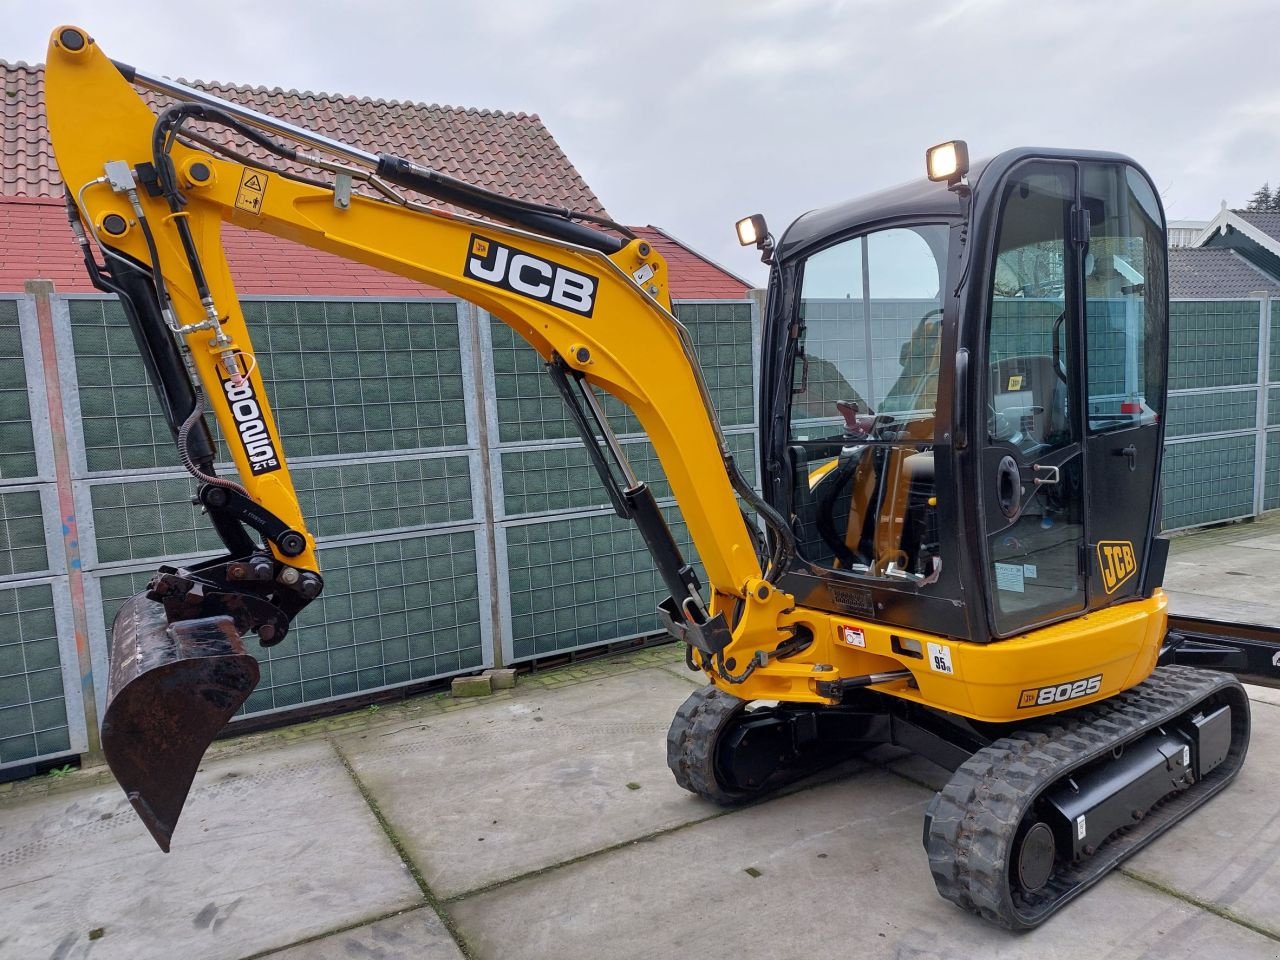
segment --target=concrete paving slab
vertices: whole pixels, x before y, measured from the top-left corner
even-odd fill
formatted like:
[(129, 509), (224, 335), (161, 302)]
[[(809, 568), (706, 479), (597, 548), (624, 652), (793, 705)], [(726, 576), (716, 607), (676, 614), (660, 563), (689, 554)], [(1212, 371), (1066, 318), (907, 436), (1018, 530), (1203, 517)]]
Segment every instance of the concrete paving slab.
[(1042, 927), (1028, 934), (1010, 934), (968, 915), (937, 897), (920, 844), (921, 823), (929, 791), (876, 769), (690, 827), (455, 902), (449, 909), (477, 958), (582, 960), (698, 957), (742, 960), (840, 956), (926, 960), (1129, 958), (1275, 960), (1278, 945), (1270, 939), (1126, 877), (1114, 874)]
[(407, 960), (463, 960), (463, 955), (440, 920), (431, 908), (425, 906), (392, 917), (270, 954), (271, 960)]
[(690, 671), (682, 661), (663, 664), (659, 666), (678, 678), (683, 680), (695, 687), (700, 687), (706, 684), (706, 678), (703, 673)]
[(1177, 613), (1267, 624), (1280, 624), (1280, 597), (1275, 590), (1270, 565), (1274, 560), (1273, 540), (1280, 544), (1280, 534), (1231, 542), (1198, 544), (1189, 541), (1169, 559), (1165, 577), (1165, 589), (1170, 595), (1170, 609)]
[(1280, 712), (1267, 704), (1253, 710), (1253, 732), (1249, 752), (1237, 780), (1199, 810), (1130, 861), (1126, 870), (1204, 901), (1219, 905), (1280, 937), (1280, 808), (1276, 803), (1276, 784), (1280, 779)]
[[(1274, 706), (1280, 706), (1280, 689), (1257, 686), (1249, 684), (1244, 684), (1252, 703)], [(1271, 722), (1280, 721), (1280, 717), (1275, 717)]]
[(1280, 551), (1280, 534), (1267, 534), (1262, 536), (1245, 538), (1237, 541), (1238, 546), (1256, 549), (1262, 549), (1276, 551)]
[(1169, 608), (1172, 613), (1185, 616), (1200, 617), (1247, 624), (1280, 625), (1280, 605), (1270, 602), (1253, 602), (1242, 598), (1248, 594), (1234, 586), (1218, 589), (1210, 580), (1207, 586), (1199, 586), (1194, 589), (1185, 589), (1166, 587), (1166, 592), (1169, 596)]
[(0, 956), (147, 960), (151, 958), (194, 960), (242, 957), (422, 902), (421, 894), (328, 743), (314, 743), (210, 762), (198, 776), (167, 856), (159, 851), (118, 787), (70, 792), (0, 807)]
[(665, 762), (665, 735), (675, 710), (693, 690), (690, 684), (657, 667), (550, 690), (520, 685), (510, 700), (444, 715), (408, 729), (342, 738), (338, 744), (438, 896), (449, 897), (713, 814), (720, 808), (696, 799), (675, 784)]

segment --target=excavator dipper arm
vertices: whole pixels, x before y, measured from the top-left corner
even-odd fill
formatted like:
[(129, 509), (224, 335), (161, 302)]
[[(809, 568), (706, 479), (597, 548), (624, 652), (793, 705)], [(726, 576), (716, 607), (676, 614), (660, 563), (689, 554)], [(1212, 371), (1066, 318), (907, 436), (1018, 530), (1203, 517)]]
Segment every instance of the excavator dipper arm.
[[(619, 515), (635, 520), (671, 593), (661, 612), (671, 631), (690, 644), (705, 669), (723, 673), (735, 650), (773, 650), (791, 635), (780, 614), (794, 606), (767, 578), (735, 493), (764, 513), (784, 547), (791, 532), (739, 475), (719, 427), (687, 332), (672, 314), (664, 259), (643, 239), (603, 232), (567, 211), (493, 194), (392, 155), (367, 153), (109, 60), (84, 30), (65, 26), (52, 34), (46, 77), (51, 137), (68, 191), (68, 214), (96, 283), (120, 295), (187, 469), (199, 480), (199, 499), (227, 544), (228, 556), (185, 568), (162, 568), (145, 593), (127, 602), (113, 628), (108, 705), (102, 729), (106, 758), (159, 843), (166, 848), (201, 755), (258, 682), (257, 665), (242, 641), (252, 631), (265, 646), (283, 640), (293, 617), (323, 589), (314, 539), (306, 524), (222, 246), (223, 223), (265, 232), (428, 284), (475, 303), (513, 328), (543, 357), (585, 440)], [(705, 588), (682, 557), (649, 490), (632, 472), (596, 398), (602, 389), (634, 411), (661, 461), (709, 580)], [(216, 477), (204, 410), (213, 412), (239, 477)], [(260, 162), (207, 136), (216, 126), (270, 159)], [(156, 116), (133, 84), (166, 94), (179, 102)], [(407, 198), (405, 189), (485, 215), (485, 220)], [(372, 186), (381, 199), (352, 193), (353, 182)], [(90, 236), (104, 257), (95, 262)]]

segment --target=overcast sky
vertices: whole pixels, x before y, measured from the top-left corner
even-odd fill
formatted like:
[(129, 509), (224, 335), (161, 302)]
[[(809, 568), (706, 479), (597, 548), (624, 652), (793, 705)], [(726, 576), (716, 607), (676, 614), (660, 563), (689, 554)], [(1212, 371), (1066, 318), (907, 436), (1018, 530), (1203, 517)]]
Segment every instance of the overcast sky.
[(613, 216), (630, 224), (656, 224), (756, 283), (764, 276), (753, 254), (736, 247), (731, 225), (739, 216), (763, 211), (776, 234), (803, 211), (921, 176), (925, 147), (950, 138), (966, 138), (975, 157), (1023, 144), (1119, 150), (1135, 157), (1152, 173), (1171, 218), (1210, 218), (1223, 200), (1240, 207), (1264, 179), (1280, 185), (1280, 77), (1273, 59), (1280, 8), (1275, 0), (935, 0), (658, 0), (628, 5), (586, 0), (483, 0), (471, 3), (331, 0), (229, 0), (197, 6), (128, 0), (0, 0), (0, 58), (43, 62), (49, 32), (61, 21), (85, 26), (111, 56), (170, 76), (538, 113)]

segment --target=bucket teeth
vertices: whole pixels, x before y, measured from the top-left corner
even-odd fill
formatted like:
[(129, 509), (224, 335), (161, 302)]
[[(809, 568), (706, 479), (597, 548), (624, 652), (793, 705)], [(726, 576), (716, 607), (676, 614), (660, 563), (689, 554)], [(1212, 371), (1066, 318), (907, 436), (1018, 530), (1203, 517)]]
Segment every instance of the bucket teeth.
[(217, 615), (168, 623), (163, 605), (142, 595), (134, 596), (123, 605), (113, 624), (106, 709), (101, 729), (102, 747), (111, 771), (162, 850), (169, 851), (170, 839), (205, 750), (258, 684), (260, 674), (257, 662), (247, 651), (230, 615)]

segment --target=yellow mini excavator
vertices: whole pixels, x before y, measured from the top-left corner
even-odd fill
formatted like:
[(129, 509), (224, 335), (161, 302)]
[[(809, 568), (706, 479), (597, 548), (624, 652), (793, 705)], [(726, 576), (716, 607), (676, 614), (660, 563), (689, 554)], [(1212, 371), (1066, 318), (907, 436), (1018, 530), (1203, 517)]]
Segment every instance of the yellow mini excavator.
[[(667, 740), (669, 766), (682, 787), (720, 804), (738, 803), (880, 743), (908, 747), (954, 772), (926, 813), (923, 842), (940, 895), (1005, 927), (1032, 928), (1227, 785), (1241, 768), (1250, 734), (1249, 702), (1239, 679), (1280, 686), (1280, 631), (1171, 616), (1161, 587), (1169, 544), (1157, 536), (1166, 390), (1168, 314), (1164, 217), (1149, 176), (1127, 157), (1104, 153), (1020, 148), (972, 165), (960, 140), (928, 150), (926, 179), (800, 216), (775, 244), (761, 216), (739, 222), (739, 238), (771, 263), (760, 374), (761, 492), (744, 479), (721, 433), (688, 334), (672, 314), (666, 263), (651, 246), (612, 221), (486, 191), (392, 154), (367, 152), (109, 59), (81, 28), (53, 31), (46, 72), (49, 129), (68, 192), (67, 213), (95, 285), (119, 296), (199, 499), (228, 552), (213, 560), (160, 569), (146, 591), (124, 604), (113, 627), (102, 743), (111, 769), (156, 840), (166, 851), (202, 753), (259, 681), (247, 638), (275, 645), (324, 584), (220, 242), (222, 223), (259, 230), (423, 282), (475, 303), (511, 327), (539, 353), (575, 422), (618, 515), (636, 522), (669, 594), (657, 613), (708, 683), (678, 710)], [(654, 445), (706, 573), (704, 584), (678, 549), (648, 487), (634, 475), (601, 407), (597, 391), (614, 395), (633, 411)], [(216, 476), (208, 411), (228, 441), (236, 477)], [(157, 117), (135, 88), (173, 100)]]

